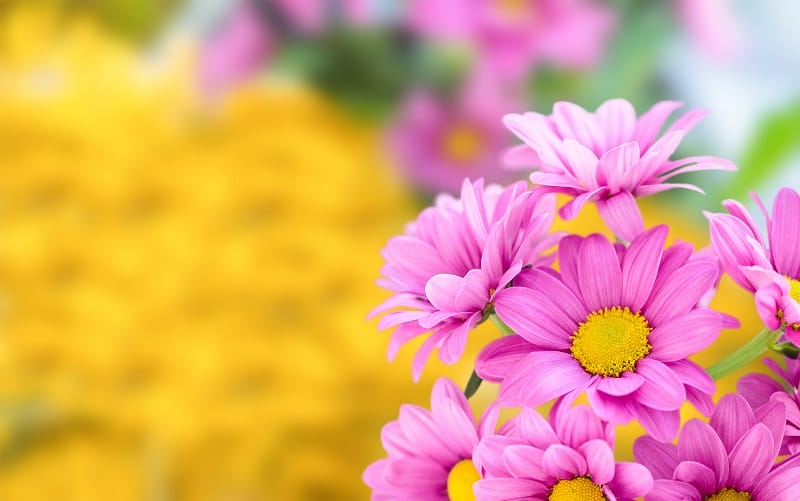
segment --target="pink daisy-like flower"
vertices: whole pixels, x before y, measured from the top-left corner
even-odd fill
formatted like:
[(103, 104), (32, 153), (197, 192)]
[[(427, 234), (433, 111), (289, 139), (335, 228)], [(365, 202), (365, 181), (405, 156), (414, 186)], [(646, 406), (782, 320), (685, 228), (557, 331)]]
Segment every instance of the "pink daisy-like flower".
[(632, 105), (622, 98), (605, 101), (593, 114), (572, 103), (559, 102), (554, 105), (552, 115), (548, 116), (533, 112), (507, 115), (503, 121), (525, 144), (509, 150), (505, 160), (512, 166), (538, 166), (539, 170), (531, 175), (530, 180), (547, 191), (567, 194), (575, 197), (559, 210), (564, 219), (573, 219), (586, 202), (595, 201), (601, 216), (617, 236), (629, 241), (644, 230), (643, 220), (635, 199), (675, 188), (683, 188), (703, 192), (695, 185), (666, 182), (681, 173), (704, 170), (736, 170), (735, 166), (727, 160), (704, 156), (669, 160), (683, 138), (707, 113), (693, 109), (673, 123), (659, 140), (658, 135), (669, 115), (682, 105), (677, 102), (665, 101), (657, 104), (638, 119)]
[(787, 358), (785, 369), (771, 359), (764, 359), (763, 362), (776, 374), (783, 380), (784, 385), (764, 374), (756, 373), (743, 376), (737, 383), (737, 390), (754, 409), (762, 406), (771, 401), (780, 401), (786, 406), (786, 428), (780, 453), (796, 455), (800, 453), (800, 361)]
[(413, 378), (418, 380), (425, 362), (434, 348), (439, 348), (439, 358), (445, 363), (455, 363), (463, 353), (468, 333), (491, 312), (491, 304), (498, 291), (504, 288), (527, 266), (549, 265), (554, 258), (542, 254), (557, 242), (559, 235), (547, 233), (553, 220), (554, 201), (551, 197), (527, 190), (526, 182), (519, 182), (505, 188), (493, 184), (485, 188), (481, 179), (473, 183), (464, 180), (460, 200), (443, 194), (438, 198), (435, 206), (425, 209), (414, 223), (407, 227), (405, 235), (392, 238), (381, 253), (387, 262), (381, 270), (384, 277), (377, 283), (395, 294), (372, 312), (371, 316), (397, 308), (384, 316), (378, 324), (379, 329), (397, 326), (389, 344), (389, 358), (393, 360), (402, 344), (429, 331), (431, 335), (423, 344), (415, 357), (412, 368)]
[(547, 499), (555, 501), (579, 500), (583, 501), (630, 500), (647, 494), (653, 486), (652, 474), (643, 466), (635, 463), (615, 462), (613, 450), (614, 427), (600, 420), (587, 406), (568, 407), (559, 402), (551, 410), (549, 422), (532, 409), (524, 408), (504, 429), (503, 434), (484, 437), (475, 449), (474, 460), (482, 473), (482, 478), (473, 486), (478, 501), (501, 501), (527, 499)]
[(496, 404), (487, 408), (477, 425), (472, 411), (461, 390), (450, 379), (440, 378), (434, 385), (431, 398), (431, 411), (409, 404), (401, 406), (398, 420), (385, 425), (381, 434), (382, 443), (389, 456), (373, 463), (364, 471), (363, 480), (373, 491), (371, 499), (385, 501), (404, 501), (413, 499), (423, 501), (447, 501), (458, 498), (465, 492), (471, 492), (472, 484), (480, 478), (472, 462), (473, 450), (481, 438), (494, 433), (500, 409)]
[(780, 402), (773, 402), (753, 411), (741, 395), (731, 394), (722, 398), (711, 416), (710, 425), (694, 418), (684, 425), (677, 445), (661, 443), (646, 436), (637, 440), (633, 446), (636, 460), (648, 467), (655, 478), (653, 490), (645, 497), (645, 501), (788, 501), (797, 499), (797, 486), (800, 481), (800, 468), (794, 467), (794, 461), (775, 465), (784, 431), (785, 407)]
[(768, 246), (747, 210), (739, 203), (733, 200), (726, 200), (723, 204), (730, 214), (706, 213), (710, 223), (711, 244), (718, 255), (723, 268), (737, 284), (754, 294), (758, 313), (768, 328), (773, 330), (784, 329), (787, 337), (794, 343), (800, 343), (800, 232), (800, 194), (789, 188), (783, 188), (776, 197), (771, 219), (758, 196), (751, 194), (764, 213), (767, 223)]
[(629, 247), (613, 245), (602, 235), (595, 234), (588, 237), (568, 236), (561, 240), (558, 253), (561, 273), (542, 268), (528, 271), (527, 286), (503, 289), (494, 299), (495, 312), (517, 334), (497, 340), (485, 348), (478, 357), (476, 371), (483, 379), (500, 383), (499, 400), (503, 406), (537, 406), (563, 395), (576, 395), (585, 390), (592, 406), (601, 418), (618, 424), (637, 418), (652, 436), (665, 441), (672, 439), (680, 427), (679, 409), (687, 399), (703, 412), (711, 412), (714, 384), (705, 371), (687, 358), (710, 345), (728, 322), (728, 317), (697, 304), (715, 284), (719, 269), (714, 258), (693, 256), (691, 245), (679, 243), (662, 251), (668, 231), (666, 226), (658, 226), (635, 238)]

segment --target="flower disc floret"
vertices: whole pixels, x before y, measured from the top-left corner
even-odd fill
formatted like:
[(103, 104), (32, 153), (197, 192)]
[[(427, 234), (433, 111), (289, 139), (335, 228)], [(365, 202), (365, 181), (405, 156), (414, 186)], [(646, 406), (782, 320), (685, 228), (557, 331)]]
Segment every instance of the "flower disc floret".
[(752, 499), (750, 494), (747, 492), (741, 492), (734, 489), (728, 488), (723, 488), (722, 490), (711, 496), (706, 498), (706, 501), (749, 501)]
[(590, 477), (581, 476), (568, 480), (559, 480), (552, 489), (547, 501), (606, 501), (607, 497), (603, 494), (601, 486), (594, 483)]
[(455, 465), (450, 471), (447, 481), (447, 493), (450, 501), (474, 501), (473, 485), (481, 478), (471, 459), (464, 459)]
[(573, 336), (570, 350), (573, 356), (589, 374), (611, 377), (620, 377), (624, 371), (635, 371), (637, 362), (649, 354), (653, 348), (647, 338), (652, 329), (641, 313), (634, 313), (627, 307), (614, 306), (590, 313), (585, 321), (580, 323), (578, 329)]

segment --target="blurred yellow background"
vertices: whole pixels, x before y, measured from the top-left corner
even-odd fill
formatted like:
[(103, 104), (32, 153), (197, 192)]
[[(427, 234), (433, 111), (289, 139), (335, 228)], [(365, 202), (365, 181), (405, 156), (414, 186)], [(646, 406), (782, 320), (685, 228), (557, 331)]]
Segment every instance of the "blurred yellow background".
[[(410, 380), (410, 360), (416, 347), (408, 345), (394, 364), (386, 363), (387, 332), (379, 333), (365, 314), (387, 295), (373, 284), (381, 267), (380, 249), (419, 209), (416, 200), (390, 169), (376, 128), (352, 118), (303, 85), (284, 81), (245, 86), (211, 106), (197, 98), (190, 83), (194, 62), (193, 47), (176, 42), (164, 58), (143, 62), (131, 47), (107, 35), (88, 18), (75, 16), (65, 20), (46, 8), (0, 10), (0, 500), (169, 500), (270, 501), (367, 499), (368, 491), (359, 478), (365, 466), (382, 455), (379, 431), (405, 401), (425, 405), (434, 379), (443, 374), (465, 383), (478, 350), (496, 335), (488, 324), (475, 331), (463, 361), (449, 368), (432, 358), (419, 385)], [(717, 346), (698, 360), (707, 366), (760, 328), (750, 297), (725, 281), (715, 305), (744, 319), (741, 331), (725, 331)], [(706, 227), (655, 201), (645, 204), (647, 224), (670, 222), (675, 235), (703, 247), (707, 242)], [(560, 227), (587, 234), (601, 227), (596, 214), (589, 211), (579, 221)], [(617, 448), (628, 459), (638, 427), (623, 427)], [(474, 401), (481, 408), (491, 400), (495, 390), (485, 384)], [(721, 389), (731, 392), (735, 378), (730, 376)]]

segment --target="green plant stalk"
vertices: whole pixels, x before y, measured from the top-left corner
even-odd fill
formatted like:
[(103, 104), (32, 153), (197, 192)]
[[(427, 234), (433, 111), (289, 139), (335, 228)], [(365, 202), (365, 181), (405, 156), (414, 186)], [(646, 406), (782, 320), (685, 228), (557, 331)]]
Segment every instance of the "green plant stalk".
[(739, 349), (706, 369), (709, 375), (716, 381), (753, 360), (766, 351), (771, 348), (780, 336), (781, 332), (777, 331), (774, 332), (765, 328)]

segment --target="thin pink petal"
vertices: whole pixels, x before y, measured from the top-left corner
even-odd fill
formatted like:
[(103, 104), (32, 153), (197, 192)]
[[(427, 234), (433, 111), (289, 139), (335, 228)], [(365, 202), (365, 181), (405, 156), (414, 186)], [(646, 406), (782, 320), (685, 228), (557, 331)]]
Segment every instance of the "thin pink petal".
[(632, 241), (626, 252), (622, 262), (622, 304), (630, 307), (631, 311), (636, 312), (641, 311), (652, 291), (662, 254), (664, 244), (666, 240), (668, 229), (667, 225), (659, 225), (649, 230)]
[(509, 335), (496, 340), (491, 343), (481, 351), (476, 360), (476, 371), (481, 378), (488, 381), (497, 383), (505, 379), (513, 367), (536, 348), (523, 338), (517, 335)]
[(578, 271), (580, 279), (580, 289), (586, 306), (592, 311), (600, 310), (605, 307), (616, 306), (620, 305), (622, 282), (620, 263), (614, 248), (605, 237), (599, 234), (594, 234), (585, 238), (581, 244), (579, 252)]
[(606, 199), (602, 199), (597, 202), (597, 207), (600, 214), (604, 221), (614, 233), (618, 237), (626, 241), (631, 241), (644, 232), (645, 228), (643, 218), (634, 198), (629, 192), (619, 192), (618, 194)]
[(501, 385), (498, 397), (503, 406), (516, 406), (520, 405), (537, 406), (569, 392), (584, 387), (588, 382), (590, 377), (573, 358), (570, 354), (552, 351), (542, 351), (529, 354), (518, 363)]

